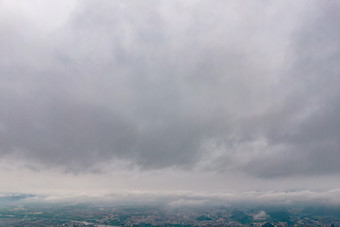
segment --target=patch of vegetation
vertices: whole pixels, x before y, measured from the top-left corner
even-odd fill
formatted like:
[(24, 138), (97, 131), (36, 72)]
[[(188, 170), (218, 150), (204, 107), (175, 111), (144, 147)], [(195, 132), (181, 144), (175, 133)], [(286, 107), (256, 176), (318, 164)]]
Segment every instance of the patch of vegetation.
[(251, 222), (252, 222), (252, 217), (248, 215), (244, 212), (239, 210), (234, 210), (232, 214), (231, 219), (232, 219), (241, 223), (242, 224), (247, 224)]
[(198, 221), (208, 221), (212, 220), (212, 219), (206, 216), (201, 216), (196, 219)]

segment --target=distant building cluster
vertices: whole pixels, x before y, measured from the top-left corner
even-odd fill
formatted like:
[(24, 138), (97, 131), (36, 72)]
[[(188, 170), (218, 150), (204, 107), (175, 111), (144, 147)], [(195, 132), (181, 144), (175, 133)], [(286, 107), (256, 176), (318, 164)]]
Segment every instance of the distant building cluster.
[(325, 209), (305, 209), (301, 208), (297, 209), (289, 208), (256, 208), (238, 209), (226, 207), (192, 207), (170, 208), (166, 206), (121, 206), (117, 207), (105, 206), (83, 205), (74, 205), (70, 206), (52, 206), (48, 207), (40, 206), (19, 206), (8, 208), (4, 208), (0, 210), (0, 226), (67, 226), (95, 226), (99, 227), (110, 226), (199, 226), (259, 226), (266, 227), (305, 226), (340, 227), (340, 214), (339, 209), (335, 208), (329, 209), (326, 212)]

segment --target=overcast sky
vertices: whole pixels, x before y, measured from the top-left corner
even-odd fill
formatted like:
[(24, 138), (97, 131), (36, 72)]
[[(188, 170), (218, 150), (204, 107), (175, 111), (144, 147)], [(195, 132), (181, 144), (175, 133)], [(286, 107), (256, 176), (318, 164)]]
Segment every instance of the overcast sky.
[(285, 193), (292, 191), (326, 193), (331, 199), (340, 186), (340, 1), (327, 0), (271, 1), (248, 1), (152, 0), (136, 1), (83, 0), (33, 1), (0, 0), (0, 179), (2, 192), (22, 192), (47, 193), (52, 192), (101, 193), (141, 191), (151, 193), (159, 193), (184, 191), (199, 193), (244, 193), (254, 190), (267, 196), (273, 191)]

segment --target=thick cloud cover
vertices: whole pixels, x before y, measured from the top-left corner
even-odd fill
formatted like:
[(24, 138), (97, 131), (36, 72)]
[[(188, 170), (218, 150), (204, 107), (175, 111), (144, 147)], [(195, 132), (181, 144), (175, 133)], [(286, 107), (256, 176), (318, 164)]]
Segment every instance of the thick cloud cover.
[(16, 155), (33, 162), (44, 163), (49, 166), (64, 167), (71, 171), (86, 171), (97, 164), (109, 160), (122, 160), (143, 169), (175, 168), (219, 172), (239, 172), (262, 178), (270, 178), (299, 175), (340, 174), (340, 65), (340, 12), (340, 1), (218, 1), (57, 1), (33, 1), (30, 5), (17, 1), (1, 0), (0, 6), (0, 153), (2, 157)]

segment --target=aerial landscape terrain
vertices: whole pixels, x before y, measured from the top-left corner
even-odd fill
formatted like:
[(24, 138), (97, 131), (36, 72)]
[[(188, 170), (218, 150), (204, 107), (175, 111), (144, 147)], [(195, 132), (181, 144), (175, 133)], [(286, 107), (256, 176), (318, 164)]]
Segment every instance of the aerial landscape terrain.
[[(36, 195), (18, 195), (13, 195), (1, 196), (0, 201), (8, 204), (4, 207), (0, 207), (0, 226), (96, 226), (100, 227), (109, 226), (212, 226), (262, 226), (266, 227), (277, 226), (340, 226), (340, 206), (323, 206), (317, 205), (309, 206), (297, 205), (293, 206), (271, 205), (241, 205), (225, 206), (188, 204), (179, 206), (174, 203), (163, 204), (159, 203), (141, 203), (130, 201), (123, 204), (90, 202), (82, 203), (73, 201), (66, 202), (50, 203), (35, 201)], [(30, 198), (34, 200), (26, 200)]]

